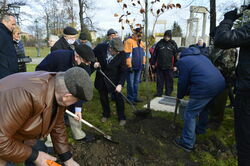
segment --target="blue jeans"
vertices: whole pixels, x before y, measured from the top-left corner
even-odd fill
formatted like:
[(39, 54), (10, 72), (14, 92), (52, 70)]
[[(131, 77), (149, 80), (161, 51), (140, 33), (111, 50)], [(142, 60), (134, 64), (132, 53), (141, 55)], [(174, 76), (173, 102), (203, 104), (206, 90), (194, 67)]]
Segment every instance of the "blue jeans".
[[(209, 97), (211, 98), (199, 99), (190, 99), (186, 109), (184, 113), (184, 127), (182, 131), (181, 141), (185, 146), (189, 148), (193, 148), (194, 144), (195, 144), (196, 134), (204, 134), (206, 129), (206, 125), (208, 120), (208, 110), (210, 105), (210, 101), (212, 101), (213, 97)], [(196, 123), (196, 118), (199, 117), (198, 123)]]
[(141, 71), (143, 70), (139, 69), (137, 70), (132, 71), (134, 72), (127, 72), (127, 96), (130, 101), (135, 101), (137, 100), (138, 92), (138, 86), (140, 81)]

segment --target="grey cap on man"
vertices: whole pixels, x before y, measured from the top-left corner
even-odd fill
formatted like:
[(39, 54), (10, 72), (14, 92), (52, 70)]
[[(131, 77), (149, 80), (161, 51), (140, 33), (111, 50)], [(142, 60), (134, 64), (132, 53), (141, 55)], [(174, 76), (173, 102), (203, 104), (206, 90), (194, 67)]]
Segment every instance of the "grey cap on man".
[(116, 34), (118, 32), (116, 31), (115, 30), (111, 28), (111, 30), (110, 28), (107, 32), (107, 36), (111, 35), (112, 34)]
[(120, 52), (124, 50), (124, 46), (122, 40), (119, 38), (113, 38), (109, 43), (110, 47), (115, 49)]
[(92, 99), (93, 95), (93, 85), (88, 73), (83, 69), (80, 67), (74, 67), (69, 69), (65, 72), (64, 77), (65, 84), (69, 92), (75, 97), (82, 100), (86, 100), (88, 101)]

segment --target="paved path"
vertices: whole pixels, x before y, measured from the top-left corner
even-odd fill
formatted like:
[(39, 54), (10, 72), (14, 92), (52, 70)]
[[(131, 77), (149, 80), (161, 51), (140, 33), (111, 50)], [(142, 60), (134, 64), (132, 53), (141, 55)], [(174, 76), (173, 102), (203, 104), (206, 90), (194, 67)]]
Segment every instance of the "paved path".
[(39, 57), (35, 57), (37, 58), (32, 58), (32, 62), (28, 64), (38, 64), (45, 58), (43, 57), (39, 58), (41, 57)]

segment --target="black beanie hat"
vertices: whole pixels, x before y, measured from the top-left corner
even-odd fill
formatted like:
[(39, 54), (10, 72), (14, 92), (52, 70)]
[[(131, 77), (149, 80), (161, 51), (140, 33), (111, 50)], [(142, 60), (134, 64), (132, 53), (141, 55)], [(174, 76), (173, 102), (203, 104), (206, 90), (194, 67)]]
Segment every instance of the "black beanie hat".
[(65, 72), (64, 77), (64, 81), (67, 88), (70, 93), (75, 97), (82, 100), (86, 100), (88, 101), (92, 99), (93, 95), (93, 85), (88, 73), (83, 69), (80, 67), (72, 67)]
[(63, 33), (66, 35), (74, 35), (78, 34), (77, 30), (74, 28), (69, 26), (65, 28), (64, 27)]
[(81, 40), (87, 40), (87, 34), (85, 32), (81, 32), (83, 33), (80, 33), (79, 38)]
[(79, 56), (80, 56), (84, 59), (90, 62), (95, 62), (96, 59), (94, 53), (90, 47), (85, 44), (77, 44), (79, 45), (75, 46), (75, 50)]
[(172, 38), (172, 31), (170, 30), (166, 30), (164, 34), (164, 37), (168, 36), (168, 37)]

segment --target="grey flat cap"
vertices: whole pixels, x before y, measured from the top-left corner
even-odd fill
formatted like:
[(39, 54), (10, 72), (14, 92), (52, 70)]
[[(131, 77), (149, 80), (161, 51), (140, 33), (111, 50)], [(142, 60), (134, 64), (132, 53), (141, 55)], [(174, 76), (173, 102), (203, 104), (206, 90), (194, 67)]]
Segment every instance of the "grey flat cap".
[(122, 40), (119, 38), (113, 38), (109, 43), (110, 47), (115, 49), (120, 52), (124, 50), (124, 46)]
[(93, 85), (87, 72), (83, 69), (79, 67), (75, 67), (68, 69), (65, 73), (64, 78), (65, 84), (68, 90), (71, 94), (79, 99), (88, 101), (92, 99), (93, 95)]

